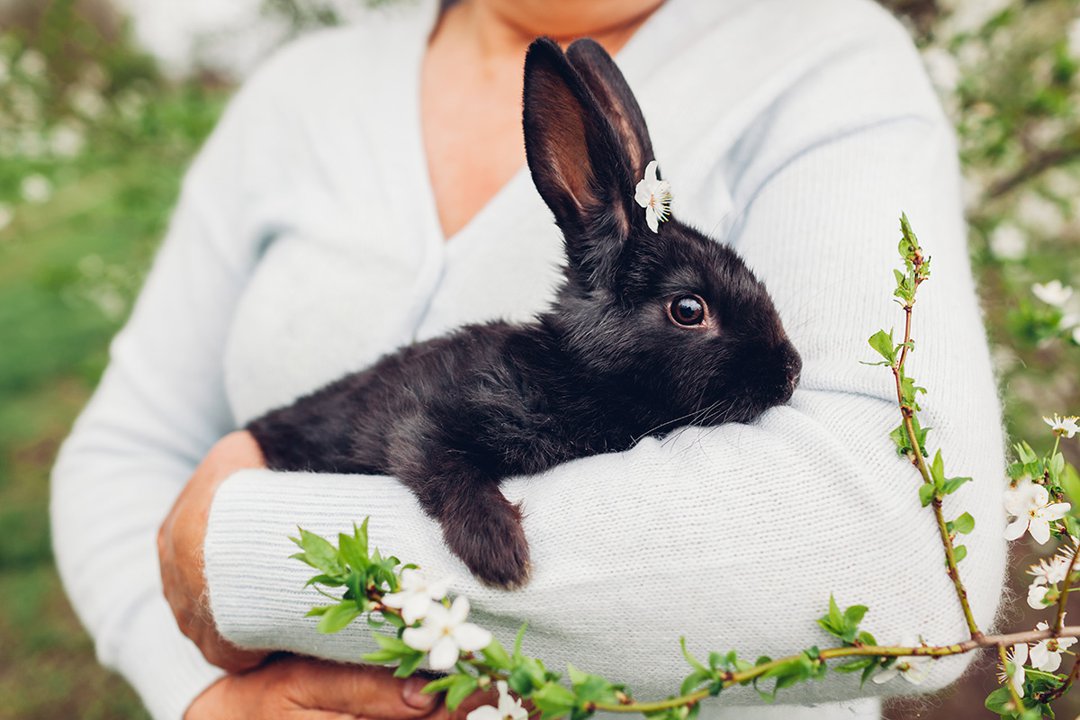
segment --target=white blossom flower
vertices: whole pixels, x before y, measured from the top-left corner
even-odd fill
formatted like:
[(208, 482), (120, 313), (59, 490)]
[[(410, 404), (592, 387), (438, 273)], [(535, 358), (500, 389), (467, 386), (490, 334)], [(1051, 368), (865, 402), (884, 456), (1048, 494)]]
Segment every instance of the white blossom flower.
[(69, 100), (71, 107), (81, 115), (88, 119), (96, 119), (106, 112), (107, 106), (106, 102), (100, 94), (92, 88), (79, 86), (72, 90), (69, 96)]
[(437, 604), (432, 601), (440, 601), (445, 597), (449, 588), (449, 580), (444, 580), (432, 583), (418, 570), (409, 568), (402, 571), (401, 576), (401, 590), (396, 593), (387, 594), (383, 599), (383, 603), (389, 607), (401, 610), (403, 619), (410, 625), (426, 617), (429, 609)]
[(1015, 213), (1021, 225), (1025, 226), (1037, 233), (1047, 237), (1053, 237), (1060, 233), (1065, 220), (1061, 208), (1058, 204), (1035, 192), (1027, 192), (1021, 197), (1016, 206)]
[(653, 160), (647, 165), (644, 178), (638, 182), (636, 188), (635, 199), (638, 204), (645, 209), (648, 226), (654, 233), (658, 232), (659, 223), (668, 220), (670, 213), (670, 205), (672, 198), (670, 181), (664, 180), (659, 180), (657, 174), (657, 161)]
[(21, 193), (24, 200), (29, 203), (38, 204), (44, 203), (48, 201), (52, 195), (53, 188), (51, 183), (45, 176), (38, 174), (32, 174), (23, 179), (21, 186)]
[(1075, 416), (1061, 417), (1056, 414), (1052, 417), (1043, 417), (1044, 422), (1052, 428), (1053, 433), (1071, 439), (1080, 431), (1080, 417)]
[[(1077, 638), (1047, 638), (1032, 646), (1030, 653), (1031, 665), (1035, 668), (1047, 672), (1054, 672), (1060, 667), (1062, 660), (1061, 653), (1077, 642)], [(1044, 631), (1049, 629), (1047, 622), (1038, 622), (1036, 630)]]
[(1035, 283), (1031, 288), (1034, 295), (1043, 302), (1056, 307), (1062, 307), (1071, 297), (1073, 293), (1073, 288), (1064, 285), (1058, 280), (1053, 280), (1048, 283), (1044, 284)]
[(1075, 59), (1080, 60), (1080, 16), (1071, 21), (1068, 28), (1067, 35), (1067, 44), (1069, 54)]
[(520, 699), (516, 698), (509, 692), (507, 682), (500, 679), (496, 684), (498, 689), (499, 697), (497, 706), (486, 705), (476, 708), (467, 715), (466, 720), (527, 720), (530, 711), (523, 707)]
[(31, 78), (38, 79), (44, 76), (47, 69), (47, 63), (43, 54), (38, 51), (32, 49), (28, 49), (18, 59), (17, 66), (20, 71)]
[(1046, 598), (1049, 591), (1049, 587), (1042, 585), (1033, 583), (1028, 590), (1027, 602), (1030, 607), (1037, 610), (1041, 610), (1048, 606)]
[(1016, 487), (1008, 489), (1005, 494), (1005, 507), (1009, 514), (1015, 517), (1006, 528), (1004, 536), (1008, 540), (1017, 540), (1027, 531), (1039, 544), (1045, 544), (1050, 537), (1050, 522), (1061, 519), (1071, 508), (1070, 503), (1049, 503), (1049, 494), (1046, 488), (1032, 482), (1029, 478), (1018, 483)]
[[(916, 685), (921, 684), (926, 678), (929, 672), (929, 665), (933, 658), (925, 655), (913, 655), (898, 658), (894, 664), (873, 677), (873, 681), (877, 684), (882, 684), (894, 679), (897, 675), (901, 675), (910, 683)], [(920, 638), (906, 637), (899, 645), (906, 647), (915, 647), (925, 645)]]
[(1, 232), (14, 221), (14, 213), (10, 206), (0, 203), (0, 232)]
[(1026, 574), (1034, 576), (1033, 585), (1056, 585), (1064, 580), (1071, 561), (1071, 557), (1059, 554), (1050, 559), (1040, 559), (1038, 564), (1032, 565)]
[(474, 624), (465, 622), (469, 612), (469, 603), (466, 597), (458, 596), (448, 610), (440, 603), (432, 602), (422, 625), (418, 628), (405, 628), (402, 638), (406, 644), (414, 649), (430, 653), (429, 665), (432, 670), (446, 670), (455, 666), (461, 652), (476, 652), (488, 646), (493, 639), (490, 632)]
[(85, 144), (85, 136), (77, 126), (71, 123), (65, 123), (55, 128), (50, 135), (49, 143), (52, 154), (59, 157), (68, 158), (74, 157), (80, 154)]
[(992, 233), (989, 238), (990, 249), (995, 256), (1004, 260), (1021, 260), (1027, 252), (1027, 240), (1024, 232), (1011, 223), (1001, 223)]
[(1024, 684), (1026, 677), (1024, 666), (1028, 661), (1028, 646), (1024, 642), (1013, 646), (1012, 651), (1007, 654), (1008, 661), (1014, 665), (1014, 669), (1012, 673), (1008, 672), (1007, 668), (1001, 667), (998, 677), (1000, 683), (1011, 682), (1016, 692), (1019, 697), (1024, 697)]

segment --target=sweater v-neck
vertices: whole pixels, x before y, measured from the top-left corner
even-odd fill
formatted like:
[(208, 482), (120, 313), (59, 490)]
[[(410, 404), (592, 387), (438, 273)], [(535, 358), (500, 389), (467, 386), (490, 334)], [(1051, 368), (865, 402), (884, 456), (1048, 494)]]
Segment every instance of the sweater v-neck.
[[(487, 234), (497, 228), (499, 222), (515, 215), (513, 208), (520, 207), (533, 190), (527, 165), (523, 163), (505, 183), (457, 230), (447, 237), (440, 222), (428, 161), (428, 155), (424, 139), (421, 110), (422, 69), (430, 38), (439, 19), (440, 7), (438, 0), (422, 0), (416, 10), (416, 20), (419, 27), (409, 34), (410, 47), (404, 55), (408, 61), (396, 64), (395, 78), (400, 89), (403, 103), (399, 117), (408, 140), (403, 144), (409, 151), (401, 167), (416, 192), (413, 196), (418, 204), (411, 212), (423, 214), (424, 254), (429, 258), (438, 257), (469, 241), (470, 237)], [(658, 17), (669, 12), (675, 0), (666, 0), (635, 32), (615, 57), (621, 66), (633, 61), (634, 56), (642, 52), (643, 39), (658, 22)]]

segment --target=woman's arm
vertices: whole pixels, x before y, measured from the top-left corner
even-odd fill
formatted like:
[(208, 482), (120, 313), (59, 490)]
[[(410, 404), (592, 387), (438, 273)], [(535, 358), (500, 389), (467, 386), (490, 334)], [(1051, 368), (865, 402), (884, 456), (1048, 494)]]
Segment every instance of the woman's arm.
[[(1003, 450), (998, 403), (966, 256), (954, 143), (944, 120), (936, 115), (896, 115), (795, 148), (778, 161), (765, 160), (741, 175), (735, 187), (736, 204), (744, 209), (731, 240), (768, 284), (805, 363), (802, 383), (790, 406), (774, 409), (755, 424), (681, 430), (664, 440), (648, 439), (626, 453), (581, 459), (545, 474), (504, 482), (506, 495), (523, 503), (534, 565), (532, 581), (522, 593), (504, 593), (480, 587), (443, 547), (437, 525), (424, 515), (408, 491), (392, 479), (243, 472), (223, 483), (213, 502), (206, 544), (206, 567), (213, 614), (223, 635), (241, 646), (282, 648), (339, 659), (355, 659), (370, 646), (363, 626), (337, 636), (319, 636), (303, 613), (320, 598), (302, 587), (309, 572), (288, 557), (296, 525), (331, 535), (370, 514), (372, 543), (437, 575), (455, 575), (457, 589), (471, 596), (478, 620), (506, 642), (523, 619), (529, 622), (528, 651), (556, 665), (566, 661), (632, 685), (639, 697), (666, 696), (684, 675), (676, 638), (686, 633), (693, 651), (736, 649), (749, 658), (788, 652), (829, 641), (813, 620), (824, 612), (831, 592), (843, 604), (866, 603), (871, 609), (863, 626), (884, 641), (915, 631), (932, 643), (961, 639), (966, 629), (944, 567), (934, 519), (917, 501), (918, 476), (896, 453), (887, 434), (899, 421), (888, 371), (858, 364), (871, 356), (865, 338), (899, 320), (890, 296), (901, 209), (908, 213), (933, 259), (934, 278), (919, 296), (911, 372), (931, 393), (924, 403), (932, 447), (943, 446), (951, 473), (977, 478), (945, 502), (949, 518), (967, 509), (978, 521), (962, 569), (977, 619), (990, 624), (999, 599), (1005, 556), (1002, 505)], [(851, 678), (835, 678), (791, 690), (789, 699), (833, 700), (881, 690)], [(939, 687), (959, 675), (965, 660), (939, 661), (929, 686)], [(727, 697), (746, 700), (751, 694), (736, 690)]]

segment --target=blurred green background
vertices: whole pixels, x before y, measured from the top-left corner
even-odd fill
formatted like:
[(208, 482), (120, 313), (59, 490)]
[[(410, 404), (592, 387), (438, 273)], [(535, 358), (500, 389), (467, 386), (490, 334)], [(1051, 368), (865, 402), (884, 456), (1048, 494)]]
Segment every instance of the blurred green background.
[[(103, 1), (37, 0), (0, 3), (0, 719), (141, 718), (146, 715), (128, 686), (96, 664), (91, 643), (71, 611), (52, 565), (47, 514), (49, 469), (59, 445), (106, 364), (108, 341), (124, 320), (167, 221), (184, 168), (217, 118), (234, 84), (228, 74), (192, 59), (180, 74), (163, 75), (156, 60), (136, 46), (124, 15)], [(1011, 433), (1044, 450), (1051, 439), (1041, 415), (1080, 412), (1080, 292), (1068, 293), (1080, 280), (1080, 11), (1077, 1), (900, 0), (892, 3), (922, 48), (928, 69), (958, 127), (966, 173), (971, 245)], [(890, 706), (889, 717), (958, 718), (989, 716), (980, 704), (994, 676), (987, 658), (983, 671), (934, 700)], [(267, 0), (258, 11), (286, 30), (277, 39), (341, 19), (334, 5), (312, 0)], [(1038, 551), (1032, 547), (1016, 558), (1015, 588), (1024, 597), (1024, 570)], [(1009, 627), (1032, 627), (1036, 620), (1021, 603), (1006, 615)], [(1074, 718), (1080, 706), (1074, 697), (1058, 716)], [(1072, 463), (1080, 463), (1075, 441), (1064, 448)]]

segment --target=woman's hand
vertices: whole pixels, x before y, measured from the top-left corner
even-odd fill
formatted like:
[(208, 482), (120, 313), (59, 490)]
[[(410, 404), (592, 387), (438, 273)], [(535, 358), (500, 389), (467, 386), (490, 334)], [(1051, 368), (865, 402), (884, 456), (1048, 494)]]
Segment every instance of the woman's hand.
[(286, 656), (248, 672), (224, 677), (201, 694), (187, 710), (184, 720), (276, 720), (283, 717), (292, 720), (343, 720), (362, 717), (366, 720), (407, 720), (424, 718), (437, 713), (447, 720), (439, 696), (419, 692), (430, 679), (418, 676), (407, 680), (395, 679), (389, 669), (364, 666), (344, 665), (295, 656)]
[(266, 657), (266, 653), (240, 650), (226, 641), (217, 631), (206, 600), (206, 584), (203, 568), (203, 547), (211, 502), (219, 484), (235, 471), (246, 468), (266, 467), (259, 445), (247, 431), (238, 431), (225, 436), (211, 449), (179, 496), (158, 533), (158, 549), (164, 593), (173, 611), (181, 631), (195, 643), (208, 661), (231, 672), (253, 668)]
[(201, 694), (187, 710), (183, 720), (277, 720), (281, 718), (292, 720), (420, 720), (464, 720), (469, 712), (480, 705), (497, 702), (494, 693), (475, 692), (453, 713), (449, 713), (441, 702), (441, 695), (423, 694), (421, 690), (431, 678), (417, 676), (404, 680), (393, 678), (391, 669), (367, 666), (345, 665), (294, 656), (285, 656), (248, 672), (224, 677)]

